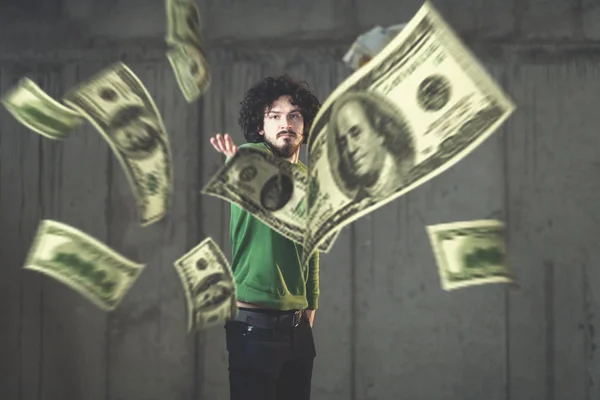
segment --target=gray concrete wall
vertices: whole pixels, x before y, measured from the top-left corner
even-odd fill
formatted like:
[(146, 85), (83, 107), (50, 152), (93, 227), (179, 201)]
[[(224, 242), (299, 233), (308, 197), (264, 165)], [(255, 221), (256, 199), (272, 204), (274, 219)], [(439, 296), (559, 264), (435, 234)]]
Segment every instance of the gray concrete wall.
[[(422, 3), (416, 1), (370, 0), (272, 1), (203, 0), (199, 3), (213, 76), (211, 89), (197, 104), (185, 104), (164, 56), (164, 3), (157, 0), (68, 0), (39, 3), (32, 0), (0, 6), (0, 94), (26, 74), (54, 97), (120, 58), (139, 75), (157, 102), (172, 140), (176, 178), (173, 210), (164, 221), (146, 228), (139, 227), (135, 207), (123, 173), (100, 136), (90, 127), (79, 129), (67, 142), (51, 142), (20, 126), (4, 109), (0, 109), (0, 382), (0, 400), (80, 400), (227, 399), (227, 368), (222, 327), (191, 335), (187, 333), (185, 299), (171, 262), (205, 237), (213, 236), (229, 255), (227, 203), (199, 195), (199, 189), (224, 161), (206, 141), (216, 132), (229, 131), (239, 143), (243, 139), (236, 125), (238, 103), (246, 87), (266, 75), (286, 72), (307, 80), (322, 99), (349, 74), (340, 58), (356, 35), (374, 26), (407, 21)], [(600, 92), (599, 3), (590, 1), (476, 0), (439, 0), (434, 3), (513, 98), (519, 109), (501, 129), (452, 169), (343, 230), (333, 250), (322, 259), (322, 295), (314, 329), (318, 349), (312, 395), (315, 400), (433, 399), (588, 400), (600, 398), (600, 366), (595, 329), (600, 308), (599, 181), (600, 116), (595, 100)], [(60, 219), (89, 233), (129, 257), (149, 264), (119, 309), (107, 315), (59, 283), (21, 268), (40, 218)], [(492, 285), (442, 292), (437, 271), (424, 226), (430, 224), (480, 218), (500, 218), (508, 222), (510, 263), (518, 278), (519, 288)]]

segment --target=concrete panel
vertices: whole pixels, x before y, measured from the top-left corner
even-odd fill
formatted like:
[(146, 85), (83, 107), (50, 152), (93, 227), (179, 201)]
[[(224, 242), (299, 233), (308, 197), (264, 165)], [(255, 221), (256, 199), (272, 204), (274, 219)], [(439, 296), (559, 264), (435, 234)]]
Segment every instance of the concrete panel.
[[(49, 278), (40, 274), (24, 274), (22, 286), (23, 292), (23, 313), (21, 337), (21, 400), (39, 400), (39, 395), (41, 391), (41, 382), (43, 374), (42, 362), (43, 352), (43, 325), (44, 319), (43, 310), (44, 292), (41, 284)], [(50, 213), (58, 209), (58, 187), (56, 179), (56, 158), (52, 156), (61, 144), (39, 137), (40, 143), (38, 157), (31, 156), (27, 159), (28, 165), (34, 165), (37, 158), (40, 168), (40, 176), (37, 202), (42, 205), (37, 214), (36, 225)], [(61, 73), (60, 68), (50, 68), (46, 65), (42, 65), (38, 74), (31, 76), (51, 97), (58, 98), (63, 94), (65, 82), (69, 82)], [(30, 76), (30, 72), (17, 68), (14, 72), (21, 76)], [(28, 198), (35, 199), (35, 190), (30, 187), (27, 191)], [(29, 246), (35, 232), (32, 232), (29, 240), (25, 241)], [(33, 135), (33, 132), (29, 131), (20, 138)], [(28, 213), (24, 213), (19, 217), (28, 219)], [(34, 174), (30, 169), (27, 174)]]
[(77, 36), (81, 36), (81, 32), (71, 25), (70, 21), (63, 17), (61, 7), (56, 4), (57, 0), (44, 1), (32, 0), (27, 3), (10, 0), (11, 4), (0, 4), (0, 49), (21, 49), (54, 47), (58, 44), (63, 45), (74, 40)]
[[(94, 400), (106, 399), (106, 313), (91, 302), (65, 285), (45, 276), (42, 291), (42, 308), (43, 312), (42, 333), (41, 379), (40, 400), (79, 398)], [(89, 125), (77, 129), (66, 141), (53, 143), (41, 157), (49, 161), (45, 166), (43, 179), (47, 182), (48, 193), (42, 195), (49, 203), (44, 209), (44, 218), (57, 220), (77, 228), (107, 244), (108, 228), (106, 218), (106, 202), (108, 195), (108, 183), (107, 170), (108, 150), (101, 136)], [(85, 67), (66, 66), (62, 71), (62, 93), (102, 66), (90, 64), (89, 69)]]
[[(462, 36), (475, 39), (494, 38), (504, 37), (513, 34), (514, 26), (512, 3), (500, 0), (434, 0), (433, 4), (453, 28)], [(423, 4), (421, 0), (413, 0), (400, 2), (392, 0), (362, 0), (356, 2), (360, 32), (368, 30), (377, 25), (386, 26), (409, 21)]]
[(353, 245), (350, 229), (345, 229), (340, 234), (336, 242), (328, 254), (321, 254), (320, 269), (320, 290), (319, 309), (316, 313), (313, 329), (317, 354), (313, 371), (312, 386), (312, 397), (316, 400), (346, 400), (351, 398), (352, 379), (351, 368), (351, 326), (352, 318), (351, 305), (353, 300), (351, 289), (351, 255), (348, 250)]
[[(40, 175), (41, 161), (38, 156), (41, 150), (41, 139), (39, 135), (20, 124), (2, 106), (0, 113), (0, 221), (3, 233), (0, 243), (0, 256), (2, 257), (0, 273), (0, 326), (0, 398), (13, 400), (18, 398), (31, 399), (31, 393), (39, 391), (40, 323), (41, 318), (40, 305), (41, 278), (38, 274), (22, 269), (32, 240), (38, 225), (38, 219), (40, 215)], [(0, 69), (0, 93), (4, 93), (12, 87), (22, 74), (26, 73), (44, 89), (50, 91), (58, 80), (56, 74), (47, 74), (43, 69), (35, 68), (28, 70), (13, 66), (5, 66)], [(21, 385), (25, 380), (29, 386)]]
[[(354, 16), (349, 0), (305, 1), (289, 1), (255, 0), (251, 2), (230, 0), (226, 1), (199, 0), (198, 4), (201, 14), (201, 28), (207, 40), (232, 41), (293, 39), (320, 38), (333, 39), (353, 31), (352, 23)], [(118, 0), (107, 4), (96, 2), (76, 2), (68, 6), (65, 11), (70, 23), (85, 36), (113, 39), (128, 39), (144, 37), (162, 38), (166, 30), (165, 0)]]
[(595, 316), (599, 313), (600, 301), (592, 288), (599, 284), (597, 239), (600, 234), (597, 207), (600, 191), (598, 179), (598, 149), (600, 142), (596, 128), (600, 122), (594, 99), (600, 88), (600, 72), (596, 64), (581, 61), (557, 66), (524, 66), (514, 70), (509, 79), (510, 89), (521, 108), (507, 134), (507, 170), (509, 178), (509, 214), (512, 263), (520, 267), (522, 290), (511, 295), (509, 305), (509, 324), (510, 340), (509, 367), (511, 399), (518, 400), (537, 398), (563, 399), (570, 398), (593, 399), (600, 395), (597, 382), (600, 371), (600, 364), (596, 357)]
[(594, 0), (581, 0), (581, 6), (583, 34), (585, 38), (592, 39), (600, 39), (600, 3)]
[(197, 159), (195, 148), (198, 139), (194, 133), (197, 129), (196, 108), (185, 101), (176, 84), (169, 66), (165, 63), (136, 63), (129, 65), (142, 81), (153, 98), (162, 116), (171, 142), (174, 173), (174, 190), (167, 216), (160, 221), (146, 227), (140, 227), (138, 210), (123, 170), (115, 157), (111, 155), (111, 183), (109, 216), (111, 229), (110, 244), (132, 259), (146, 264), (146, 268), (119, 308), (112, 313), (109, 320), (108, 391), (111, 399), (144, 399), (161, 398), (177, 400), (190, 399), (194, 393), (194, 335), (187, 332), (187, 307), (182, 283), (172, 263), (191, 248), (188, 242), (188, 221), (194, 221), (196, 216), (195, 201), (188, 202), (188, 179), (194, 182), (196, 171), (187, 169), (188, 161)]
[(506, 148), (507, 202), (508, 243), (510, 263), (514, 267), (519, 283), (519, 290), (509, 296), (507, 305), (509, 346), (508, 355), (509, 392), (511, 400), (541, 399), (552, 398), (552, 381), (547, 371), (549, 365), (546, 354), (548, 325), (545, 319), (547, 314), (545, 300), (544, 287), (546, 278), (543, 264), (539, 258), (539, 254), (543, 254), (543, 246), (536, 239), (537, 234), (531, 229), (541, 207), (534, 192), (535, 188), (535, 177), (530, 174), (534, 161), (531, 147), (536, 140), (535, 113), (538, 96), (528, 83), (532, 75), (525, 76), (520, 69), (513, 69), (507, 79), (507, 90), (513, 95), (518, 108), (514, 116), (506, 124), (507, 133), (505, 137)]
[(104, 10), (112, 8), (117, 3), (113, 0), (106, 0), (101, 3), (95, 2), (92, 0), (61, 0), (62, 6), (62, 18), (69, 20), (91, 19), (95, 13), (100, 9), (100, 4), (102, 4)]
[(132, 0), (126, 1), (120, 0), (110, 7), (101, 2), (95, 2), (91, 15), (81, 19), (76, 20), (81, 27), (85, 29), (86, 35), (93, 37), (99, 37), (113, 39), (131, 39), (149, 37), (163, 38), (166, 31), (166, 23), (165, 0)]
[(46, 0), (42, 1), (38, 0), (22, 0), (18, 1), (6, 0), (0, 3), (0, 7), (3, 11), (2, 15), (0, 15), (0, 19), (7, 18), (10, 16), (18, 16), (22, 19), (28, 18), (27, 19), (39, 21), (56, 21), (60, 19), (61, 13), (61, 4), (62, 0)]
[(582, 16), (580, 2), (569, 0), (520, 0), (515, 2), (515, 11), (519, 19), (519, 34), (525, 39), (543, 38), (544, 39), (573, 39), (582, 38)]
[(354, 11), (349, 0), (306, 0), (302, 1), (288, 0), (201, 0), (200, 5), (203, 12), (203, 22), (207, 28), (207, 39), (212, 40), (260, 39), (277, 40), (284, 39), (321, 38), (328, 40), (334, 39), (354, 30), (351, 25), (354, 20)]

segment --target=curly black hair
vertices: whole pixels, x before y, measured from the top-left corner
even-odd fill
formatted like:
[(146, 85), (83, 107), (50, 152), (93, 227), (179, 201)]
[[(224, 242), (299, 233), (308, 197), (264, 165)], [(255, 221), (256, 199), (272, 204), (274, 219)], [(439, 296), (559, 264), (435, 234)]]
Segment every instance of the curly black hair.
[(243, 131), (245, 139), (251, 143), (256, 143), (264, 141), (263, 136), (258, 133), (263, 127), (265, 111), (273, 105), (271, 104), (281, 96), (287, 95), (291, 96), (291, 104), (299, 106), (304, 122), (304, 138), (303, 143), (307, 143), (310, 128), (321, 106), (320, 102), (310, 91), (307, 83), (302, 81), (298, 81), (286, 75), (275, 78), (268, 77), (254, 85), (246, 92), (242, 101), (238, 122)]

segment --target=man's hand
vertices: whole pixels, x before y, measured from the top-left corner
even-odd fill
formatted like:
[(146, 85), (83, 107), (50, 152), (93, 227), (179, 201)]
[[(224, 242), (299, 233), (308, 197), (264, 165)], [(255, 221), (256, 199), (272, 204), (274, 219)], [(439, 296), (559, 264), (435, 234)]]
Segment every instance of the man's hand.
[(233, 142), (232, 138), (227, 134), (222, 135), (218, 134), (214, 137), (210, 137), (210, 142), (215, 149), (216, 150), (224, 155), (229, 158), (235, 154), (237, 150), (237, 146)]
[(307, 309), (306, 308), (305, 312), (308, 318), (310, 326), (312, 327), (313, 325), (315, 313), (315, 310)]

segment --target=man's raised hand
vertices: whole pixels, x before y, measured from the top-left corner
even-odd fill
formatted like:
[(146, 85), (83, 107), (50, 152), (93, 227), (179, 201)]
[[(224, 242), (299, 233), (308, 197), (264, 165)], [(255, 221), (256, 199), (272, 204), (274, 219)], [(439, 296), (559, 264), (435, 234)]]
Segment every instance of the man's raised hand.
[(237, 147), (234, 143), (232, 139), (229, 135), (225, 133), (224, 135), (218, 134), (215, 136), (210, 138), (210, 142), (215, 149), (216, 150), (224, 155), (229, 158), (233, 156), (237, 152)]

